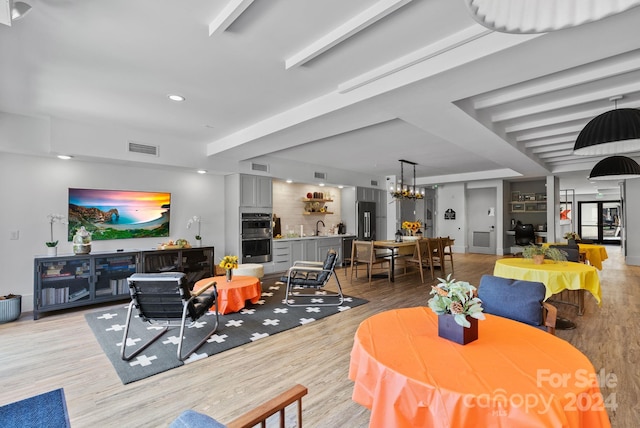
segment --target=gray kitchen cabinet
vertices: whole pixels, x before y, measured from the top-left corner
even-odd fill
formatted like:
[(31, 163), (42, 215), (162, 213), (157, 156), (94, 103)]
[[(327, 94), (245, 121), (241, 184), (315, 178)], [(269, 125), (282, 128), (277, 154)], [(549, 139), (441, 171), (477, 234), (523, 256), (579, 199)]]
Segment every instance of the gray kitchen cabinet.
[(318, 239), (317, 246), (317, 261), (325, 261), (327, 253), (330, 249), (334, 249), (337, 253), (338, 257), (337, 260), (337, 264), (341, 262), (341, 243), (342, 239), (340, 237), (330, 238), (326, 238)]
[(242, 174), (240, 177), (240, 207), (249, 207), (272, 208), (272, 179), (268, 177), (249, 175)]

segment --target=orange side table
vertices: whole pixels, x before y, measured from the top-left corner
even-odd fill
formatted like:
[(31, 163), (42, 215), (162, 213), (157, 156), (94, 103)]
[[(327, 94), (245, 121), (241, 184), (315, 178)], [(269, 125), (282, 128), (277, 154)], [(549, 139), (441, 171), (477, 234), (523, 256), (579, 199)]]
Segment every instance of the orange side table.
[(208, 282), (212, 279), (216, 281), (216, 285), (218, 292), (218, 305), (220, 314), (224, 314), (236, 312), (245, 307), (247, 299), (253, 303), (257, 303), (260, 298), (262, 290), (260, 281), (258, 278), (250, 276), (233, 276), (232, 281), (227, 283), (225, 276), (214, 276), (216, 277), (203, 279), (195, 283), (194, 290), (199, 289), (203, 284)]

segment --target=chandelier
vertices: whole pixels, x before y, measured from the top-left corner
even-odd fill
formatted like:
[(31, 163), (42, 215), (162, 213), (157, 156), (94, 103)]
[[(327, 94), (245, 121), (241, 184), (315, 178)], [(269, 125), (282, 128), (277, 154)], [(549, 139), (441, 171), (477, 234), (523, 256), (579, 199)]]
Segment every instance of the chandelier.
[[(392, 188), (390, 193), (393, 198), (397, 200), (405, 199), (409, 199), (413, 200), (418, 199), (424, 199), (424, 190), (420, 191), (416, 188), (415, 166), (418, 165), (414, 162), (403, 160), (399, 160), (401, 169), (400, 178), (399, 182), (396, 184), (395, 188)], [(413, 166), (413, 181), (411, 185), (406, 185), (404, 181), (404, 164), (408, 164)]]

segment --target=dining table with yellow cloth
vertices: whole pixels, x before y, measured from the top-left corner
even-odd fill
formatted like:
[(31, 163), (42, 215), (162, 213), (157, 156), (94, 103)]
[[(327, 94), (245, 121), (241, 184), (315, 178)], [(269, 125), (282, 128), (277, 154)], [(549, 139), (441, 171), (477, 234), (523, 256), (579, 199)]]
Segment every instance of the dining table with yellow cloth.
[(438, 316), (427, 306), (391, 310), (376, 314), (361, 323), (356, 332), (350, 358), (349, 378), (355, 383), (351, 399), (371, 410), (369, 424), (370, 428), (469, 427), (611, 427), (593, 365), (586, 356), (566, 341), (537, 328), (509, 319), (487, 314), (485, 320), (479, 321), (478, 339), (466, 345), (460, 345), (438, 336)]
[[(598, 270), (602, 270), (602, 262), (609, 258), (605, 246), (597, 244), (589, 244), (577, 243), (580, 252), (585, 253), (586, 260), (593, 266), (597, 268)], [(543, 243), (542, 245), (546, 247), (550, 245), (567, 245), (562, 243)]]
[(565, 261), (557, 262), (550, 260), (544, 260), (542, 264), (535, 264), (532, 258), (503, 258), (496, 261), (493, 274), (500, 277), (544, 283), (546, 290), (545, 299), (566, 289), (571, 290), (587, 290), (594, 296), (598, 304), (601, 305), (601, 290), (599, 278), (596, 268), (585, 264)]

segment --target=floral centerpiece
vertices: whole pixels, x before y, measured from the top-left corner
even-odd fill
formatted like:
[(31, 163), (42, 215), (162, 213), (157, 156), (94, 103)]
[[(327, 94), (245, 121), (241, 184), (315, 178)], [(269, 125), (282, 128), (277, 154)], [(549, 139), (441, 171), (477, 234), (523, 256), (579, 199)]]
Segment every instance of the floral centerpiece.
[(418, 221), (420, 220), (412, 222), (408, 221), (403, 221), (401, 227), (404, 230), (408, 231), (411, 235), (415, 235), (421, 229), (422, 225), (420, 221)]
[(451, 278), (451, 274), (449, 274), (446, 279), (438, 278), (440, 283), (432, 288), (430, 294), (434, 296), (428, 301), (428, 305), (436, 314), (440, 315), (451, 314), (457, 324), (466, 328), (471, 327), (471, 323), (467, 318), (467, 316), (477, 320), (484, 320), (485, 318), (481, 304), (481, 300), (477, 297), (476, 287), (464, 281), (457, 281)]
[(570, 240), (574, 240), (577, 241), (581, 239), (579, 235), (575, 232), (567, 232), (563, 234), (564, 239)]
[(226, 277), (227, 281), (231, 281), (232, 277), (232, 269), (238, 268), (238, 256), (227, 255), (223, 257), (218, 266), (225, 269)]

